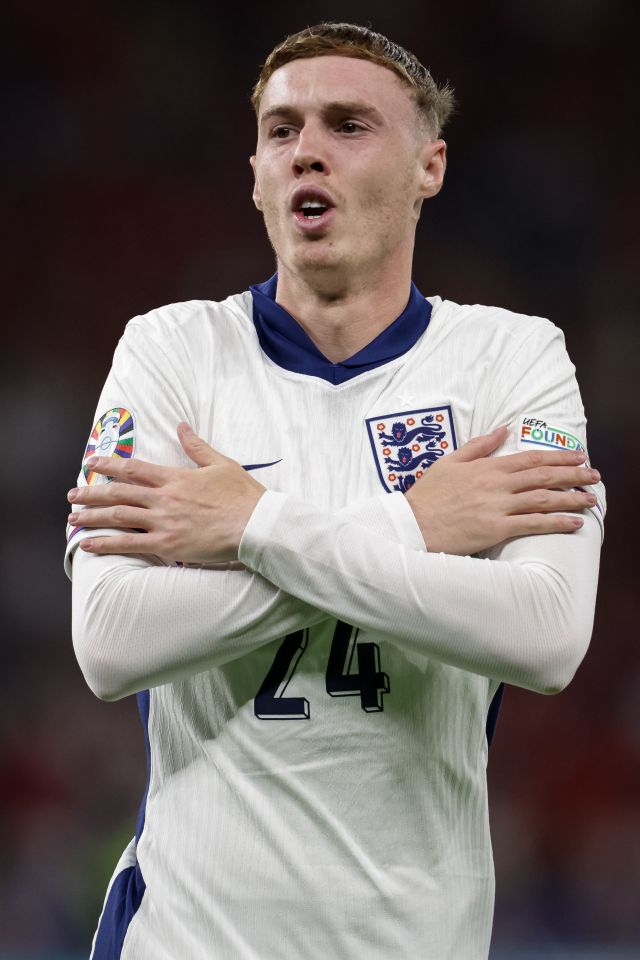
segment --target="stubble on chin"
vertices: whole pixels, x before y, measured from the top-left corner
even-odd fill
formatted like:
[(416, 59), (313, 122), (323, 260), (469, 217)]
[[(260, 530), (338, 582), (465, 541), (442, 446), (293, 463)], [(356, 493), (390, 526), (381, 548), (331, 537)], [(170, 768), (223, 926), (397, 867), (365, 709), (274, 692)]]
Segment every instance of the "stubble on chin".
[(326, 271), (335, 272), (337, 268), (343, 267), (349, 269), (348, 257), (341, 255), (334, 240), (325, 235), (316, 237), (305, 235), (286, 236), (287, 227), (280, 222), (276, 212), (264, 206), (263, 213), (265, 227), (270, 244), (274, 252), (279, 269), (285, 268), (294, 274), (320, 274)]

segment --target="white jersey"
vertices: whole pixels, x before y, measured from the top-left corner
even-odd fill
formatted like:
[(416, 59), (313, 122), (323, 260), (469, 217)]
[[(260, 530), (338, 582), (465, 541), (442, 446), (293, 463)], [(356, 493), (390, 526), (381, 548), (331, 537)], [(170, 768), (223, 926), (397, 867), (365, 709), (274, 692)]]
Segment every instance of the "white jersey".
[[(196, 301), (162, 308), (130, 322), (116, 352), (87, 450), (191, 467), (176, 438), (176, 424), (184, 419), (216, 449), (242, 463), (267, 489), (248, 524), (239, 552), (247, 571), (189, 570), (142, 558), (75, 556), (74, 641), (91, 686), (108, 700), (137, 690), (149, 749), (149, 782), (135, 837), (116, 867), (94, 943), (93, 960), (389, 960), (483, 960), (489, 951), (494, 885), (486, 790), (487, 737), (502, 680), (549, 692), (563, 686), (577, 667), (590, 633), (604, 492), (578, 535), (528, 538), (487, 552), (490, 559), (430, 556), (403, 494), (430, 465), (472, 437), (509, 423), (505, 450), (586, 446), (585, 419), (561, 332), (546, 320), (422, 297), (414, 287), (403, 315), (355, 357), (338, 365), (325, 360), (296, 322), (274, 302), (273, 281), (222, 302)], [(553, 602), (534, 580), (560, 553), (568, 572), (562, 601), (585, 620), (562, 668), (554, 651), (563, 620), (558, 615), (542, 638), (537, 627)], [(66, 559), (68, 572), (76, 545), (95, 530), (72, 533)], [(588, 576), (571, 574), (581, 552), (590, 554)], [(100, 479), (83, 470), (81, 484)]]

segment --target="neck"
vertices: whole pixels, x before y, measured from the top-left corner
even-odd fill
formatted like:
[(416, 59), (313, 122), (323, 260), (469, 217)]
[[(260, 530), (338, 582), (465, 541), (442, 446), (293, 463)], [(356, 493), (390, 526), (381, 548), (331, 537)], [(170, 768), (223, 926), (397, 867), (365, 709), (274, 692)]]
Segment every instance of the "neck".
[(374, 339), (398, 317), (406, 307), (410, 295), (411, 275), (411, 258), (403, 264), (394, 263), (376, 271), (375, 276), (328, 276), (325, 272), (306, 275), (292, 272), (279, 263), (276, 301), (295, 318), (325, 357), (333, 363), (342, 362), (358, 352)]

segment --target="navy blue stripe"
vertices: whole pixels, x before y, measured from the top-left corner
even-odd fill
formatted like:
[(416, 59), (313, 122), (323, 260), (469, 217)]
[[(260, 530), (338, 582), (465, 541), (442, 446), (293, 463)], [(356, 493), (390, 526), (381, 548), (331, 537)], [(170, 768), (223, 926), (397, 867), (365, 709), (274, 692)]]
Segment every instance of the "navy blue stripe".
[(250, 471), (275, 465), (280, 462), (282, 458), (279, 459), (279, 460), (267, 463), (263, 463), (251, 464), (242, 465), (246, 471)]
[[(134, 864), (121, 871), (113, 881), (99, 924), (92, 960), (119, 960), (128, 928), (142, 901), (146, 885), (137, 860)], [(147, 762), (147, 779), (145, 792), (138, 814), (136, 828), (136, 846), (140, 838), (144, 827), (151, 768), (151, 755), (148, 725), (149, 721), (150, 697), (149, 689), (137, 694), (138, 707), (144, 731)]]
[(505, 687), (505, 683), (500, 683), (493, 697), (488, 711), (486, 725), (486, 734), (488, 746), (490, 747), (494, 736), (498, 718), (504, 694)]
[(365, 347), (351, 357), (339, 363), (332, 363), (319, 350), (301, 326), (275, 299), (277, 284), (277, 273), (267, 282), (249, 287), (253, 297), (253, 318), (261, 348), (279, 367), (298, 373), (316, 376), (337, 385), (399, 357), (413, 347), (427, 328), (431, 314), (431, 304), (424, 298), (415, 285), (411, 284), (408, 302), (402, 314)]
[(149, 690), (143, 690), (136, 694), (138, 709), (144, 732), (147, 769), (147, 775), (145, 791), (138, 813), (136, 828), (136, 842), (139, 841), (144, 826), (148, 793), (150, 780), (151, 766), (151, 752), (148, 725), (149, 725), (150, 695)]
[(119, 960), (129, 924), (139, 907), (145, 890), (145, 884), (138, 863), (125, 869), (114, 879), (99, 925), (92, 960)]

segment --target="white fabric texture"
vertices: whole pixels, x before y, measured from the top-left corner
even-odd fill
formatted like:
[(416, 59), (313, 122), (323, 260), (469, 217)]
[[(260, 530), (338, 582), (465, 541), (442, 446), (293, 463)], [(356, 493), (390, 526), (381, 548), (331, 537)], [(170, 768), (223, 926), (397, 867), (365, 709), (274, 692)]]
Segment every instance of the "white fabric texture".
[[(579, 534), (512, 541), (477, 559), (429, 554), (403, 494), (384, 492), (366, 422), (448, 405), (458, 444), (522, 416), (539, 416), (586, 442), (584, 412), (560, 331), (547, 321), (484, 307), (464, 307), (432, 297), (432, 319), (424, 335), (405, 353), (340, 385), (280, 367), (261, 350), (251, 316), (252, 298), (247, 292), (219, 304), (201, 300), (166, 307), (129, 322), (94, 418), (115, 406), (129, 409), (135, 420), (135, 457), (167, 465), (190, 466), (176, 438), (175, 425), (184, 419), (215, 448), (244, 464), (271, 464), (254, 474), (269, 489), (255, 509), (241, 543), (241, 559), (254, 570), (227, 572), (170, 567), (148, 558), (72, 556), (87, 530), (71, 538), (65, 562), (73, 578), (73, 635), (78, 659), (92, 689), (107, 700), (149, 687), (150, 778), (143, 834), (120, 864), (139, 864), (147, 889), (125, 935), (122, 960), (209, 959), (242, 960), (387, 960), (390, 956), (426, 960), (484, 960), (488, 954), (493, 904), (493, 870), (486, 795), (486, 716), (501, 679), (546, 692), (565, 685), (585, 651), (591, 627), (604, 492)], [(501, 453), (517, 449), (514, 429)]]

